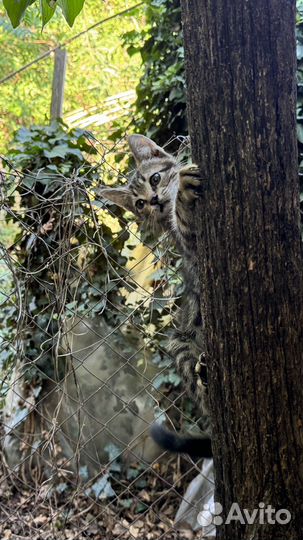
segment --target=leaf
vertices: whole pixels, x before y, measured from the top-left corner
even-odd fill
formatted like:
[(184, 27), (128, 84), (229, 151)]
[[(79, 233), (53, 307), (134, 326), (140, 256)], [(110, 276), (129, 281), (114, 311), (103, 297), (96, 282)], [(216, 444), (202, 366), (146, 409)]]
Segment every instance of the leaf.
[(18, 409), (15, 415), (14, 414), (13, 422), (11, 426), (11, 429), (13, 429), (16, 427), (25, 420), (29, 413), (29, 410), (26, 408), (20, 408), (22, 409)]
[(298, 43), (297, 46), (297, 58), (298, 60), (302, 60), (303, 58), (303, 44)]
[(65, 18), (69, 25), (70, 26), (72, 27), (75, 19), (82, 9), (84, 4), (84, 0), (58, 0), (58, 4), (61, 8)]
[(69, 154), (71, 154), (76, 156), (81, 160), (83, 160), (84, 159), (82, 154), (80, 150), (76, 148), (69, 148), (67, 152)]
[(136, 527), (134, 525), (130, 525), (129, 530), (131, 537), (135, 538), (139, 538), (138, 537), (140, 533), (140, 530)]
[(82, 154), (80, 150), (76, 148), (71, 148), (66, 144), (61, 144), (63, 145), (59, 145), (55, 146), (52, 150), (44, 150), (44, 155), (50, 159), (57, 157), (65, 158), (68, 154), (74, 155), (79, 158), (79, 160), (83, 161), (84, 159)]
[(36, 182), (36, 178), (34, 176), (28, 175), (29, 176), (24, 176), (22, 183), (22, 185), (26, 187), (27, 188), (32, 189)]
[(99, 312), (105, 308), (106, 306), (106, 300), (107, 299), (103, 298), (93, 306), (92, 311), (95, 312)]
[[(131, 507), (133, 503), (133, 498), (126, 498), (128, 499), (123, 499), (119, 501), (122, 506), (127, 509), (131, 508)], [(124, 533), (124, 528), (123, 531)]]
[(153, 381), (153, 386), (155, 389), (159, 389), (160, 388), (162, 384), (164, 384), (168, 382), (168, 375), (166, 374), (159, 374)]
[(109, 476), (110, 475), (106, 474), (104, 476), (99, 478), (92, 486), (91, 489), (97, 498), (102, 499), (104, 499), (115, 496), (115, 493), (111, 486), (109, 479), (108, 481)]
[(36, 399), (38, 397), (42, 389), (42, 386), (40, 385), (36, 386), (33, 389), (33, 393)]
[(160, 5), (165, 5), (166, 1), (167, 0), (152, 0), (151, 5), (158, 7), (162, 6)]
[(74, 310), (72, 309), (76, 308), (78, 302), (76, 301), (78, 300), (75, 300), (66, 304), (66, 308), (69, 310)]
[(106, 207), (106, 202), (104, 201), (98, 200), (96, 199), (92, 201), (92, 204), (97, 207), (100, 208), (105, 209)]
[(298, 139), (302, 144), (303, 142), (303, 125), (301, 124), (297, 124), (297, 135)]
[(32, 4), (34, 0), (3, 0), (3, 4), (6, 10), (13, 27), (14, 28), (15, 28), (19, 25), (22, 18), (28, 6)]
[(42, 29), (52, 17), (55, 11), (56, 7), (56, 2), (52, 8), (47, 1), (48, 0), (40, 0), (40, 5), (42, 20)]
[(64, 493), (65, 490), (66, 492), (67, 487), (68, 487), (66, 482), (61, 482), (55, 486), (57, 487), (55, 488), (57, 493)]
[(20, 141), (21, 142), (30, 142), (33, 138), (36, 133), (24, 127), (21, 127), (18, 131), (16, 135), (16, 140)]
[(29, 306), (29, 311), (32, 312), (37, 308), (36, 301), (36, 299), (33, 295), (31, 302), (30, 301), (28, 308)]
[(89, 475), (87, 465), (86, 465), (79, 467), (79, 475), (81, 479), (86, 481), (88, 479)]
[(121, 451), (116, 445), (112, 443), (108, 443), (105, 447), (104, 449), (108, 454), (110, 461), (112, 461), (116, 459), (120, 456), (121, 452)]
[(57, 172), (58, 170), (57, 166), (52, 164), (49, 164), (45, 169), (45, 170), (49, 170)]
[(168, 381), (175, 386), (178, 386), (181, 382), (182, 379), (181, 378), (177, 373), (171, 372), (170, 372), (168, 377)]
[(127, 474), (127, 478), (128, 480), (132, 480), (138, 477), (138, 476), (141, 472), (142, 469), (140, 467), (134, 468), (136, 467), (129, 467), (126, 472)]
[(146, 511), (148, 507), (145, 503), (139, 502), (136, 506), (135, 512), (138, 513), (144, 512)]
[(172, 101), (172, 100), (179, 99), (183, 96), (183, 92), (181, 88), (177, 88), (176, 87), (172, 88), (169, 94), (169, 95), (168, 99)]
[(67, 145), (59, 145), (57, 146), (56, 146), (51, 150), (50, 151), (46, 150), (43, 152), (46, 157), (50, 159), (57, 157), (65, 158), (67, 154), (69, 149)]

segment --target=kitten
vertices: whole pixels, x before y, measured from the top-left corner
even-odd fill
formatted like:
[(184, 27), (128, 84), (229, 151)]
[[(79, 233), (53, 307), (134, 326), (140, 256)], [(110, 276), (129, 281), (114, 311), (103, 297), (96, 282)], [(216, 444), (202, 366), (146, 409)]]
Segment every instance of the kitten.
[[(197, 246), (193, 208), (202, 188), (202, 183), (198, 167), (193, 164), (182, 168), (175, 158), (150, 139), (142, 135), (132, 135), (127, 140), (135, 160), (137, 169), (134, 176), (127, 185), (116, 188), (102, 187), (97, 191), (99, 195), (134, 213), (138, 221), (146, 221), (147, 228), (156, 237), (164, 232), (168, 232), (172, 240), (178, 247), (183, 258), (184, 290), (178, 329), (174, 334), (170, 342), (170, 353), (175, 358), (178, 371), (181, 375), (186, 387), (199, 403), (205, 404), (206, 399), (205, 382), (205, 365), (202, 361), (203, 357), (202, 322), (200, 311), (200, 290), (198, 277)], [(178, 452), (185, 452), (195, 456), (211, 457), (211, 443), (209, 437), (193, 437), (177, 435), (156, 423), (151, 430), (151, 435), (158, 444), (165, 449)]]

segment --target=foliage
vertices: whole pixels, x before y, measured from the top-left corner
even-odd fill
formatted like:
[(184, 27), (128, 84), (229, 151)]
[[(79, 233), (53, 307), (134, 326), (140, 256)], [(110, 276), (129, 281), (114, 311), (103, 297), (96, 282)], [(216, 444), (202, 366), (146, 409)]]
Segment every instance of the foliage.
[[(146, 16), (147, 27), (138, 32), (134, 30), (126, 33), (123, 38), (131, 59), (138, 52), (141, 56), (144, 67), (144, 73), (137, 87), (136, 112), (136, 131), (149, 135), (161, 144), (167, 143), (172, 137), (187, 134), (186, 110), (186, 95), (184, 65), (184, 55), (182, 35), (180, 0), (147, 0)], [(297, 52), (298, 68), (297, 72), (298, 88), (297, 121), (301, 202), (301, 210), (303, 214), (303, 0), (297, 0)]]
[[(138, 369), (144, 369), (146, 351), (149, 350), (157, 370), (166, 370), (153, 381), (156, 389), (166, 386), (170, 393), (181, 384), (170, 358), (166, 354), (172, 311), (175, 307), (174, 294), (180, 294), (180, 278), (176, 269), (180, 263), (173, 254), (167, 253), (163, 266), (155, 265), (155, 272), (150, 277), (151, 290), (138, 287), (129, 268), (138, 266), (138, 262), (132, 254), (139, 241), (139, 232), (133, 224), (126, 225), (124, 212), (111, 203), (95, 200), (94, 187), (101, 181), (112, 182), (110, 165), (98, 165), (94, 163), (97, 154), (91, 134), (79, 129), (70, 130), (62, 123), (53, 123), (49, 126), (34, 126), (30, 129), (22, 128), (16, 133), (9, 157), (5, 159), (8, 172), (6, 176), (6, 220), (15, 226), (15, 235), (8, 248), (15, 272), (7, 299), (2, 307), (0, 318), (2, 345), (0, 355), (0, 364), (4, 371), (13, 366), (18, 358), (24, 362), (26, 381), (40, 389), (44, 379), (62, 377), (65, 372), (65, 361), (62, 355), (58, 359), (58, 343), (62, 326), (71, 316), (92, 317), (101, 316), (111, 328), (116, 328), (115, 339), (120, 340), (124, 355), (132, 357), (134, 350), (143, 350), (138, 356)], [(130, 303), (126, 292), (138, 291)], [(22, 299), (22, 318), (17, 317)], [(158, 247), (154, 258), (158, 261)], [(4, 384), (2, 394), (8, 390)]]
[[(181, 289), (178, 268), (180, 262), (173, 254), (167, 253), (162, 265), (158, 264), (159, 251), (155, 250), (156, 265), (147, 290), (137, 285), (130, 268), (138, 266), (138, 260), (132, 254), (138, 245), (140, 233), (119, 208), (95, 199), (95, 187), (100, 181), (112, 183), (111, 166), (103, 163), (101, 168), (94, 160), (99, 157), (91, 134), (79, 129), (69, 129), (65, 124), (56, 122), (48, 126), (34, 126), (17, 130), (6, 164), (6, 218), (15, 228), (15, 233), (8, 250), (13, 278), (7, 291), (0, 314), (0, 366), (2, 374), (1, 399), (3, 403), (11, 381), (9, 375), (17, 360), (21, 360), (26, 388), (34, 399), (41, 398), (47, 380), (61, 380), (70, 367), (58, 344), (62, 342), (62, 331), (66, 330), (66, 320), (75, 316), (97, 318), (102, 317), (115, 334), (109, 342), (123, 352), (123, 356), (132, 360), (131, 366), (151, 379), (158, 373), (151, 386), (179, 404), (181, 381), (175, 370), (175, 364), (166, 353), (173, 313), (176, 307), (174, 295), (179, 295)], [(91, 485), (87, 484), (86, 495), (100, 500), (112, 498), (121, 487), (120, 448), (110, 444), (106, 449), (111, 463)], [(146, 488), (146, 480), (140, 477), (145, 466), (136, 465), (125, 470), (127, 478), (142, 488)], [(121, 506), (139, 513), (146, 510), (147, 506), (128, 495), (120, 501)], [(20, 401), (15, 417), (15, 425), (27, 419), (29, 411)], [(58, 485), (53, 488), (57, 493), (70, 493), (70, 485), (60, 476)], [(188, 418), (193, 418), (193, 403), (182, 400)], [(159, 416), (167, 405), (165, 398), (156, 404), (155, 414)], [(80, 472), (83, 481), (88, 481), (88, 473), (83, 466)], [(169, 414), (179, 421), (179, 413), (174, 406)], [(127, 289), (138, 292), (130, 303)], [(153, 363), (152, 371), (147, 364), (150, 358)]]
[[(114, 120), (124, 133), (132, 115), (131, 98), (128, 107), (123, 104), (119, 110), (120, 103), (110, 98), (130, 91), (136, 87), (141, 70), (141, 64), (139, 56), (133, 58), (130, 64), (126, 49), (122, 47), (121, 32), (142, 29), (145, 24), (142, 9), (133, 10), (126, 15), (110, 19), (86, 32), (88, 28), (103, 20), (111, 17), (134, 4), (133, 0), (113, 0), (106, 2), (91, 0), (85, 3), (83, 11), (71, 29), (62, 23), (62, 18), (57, 10), (54, 16), (41, 33), (41, 27), (38, 8), (35, 3), (29, 7), (20, 26), (14, 30), (9, 23), (0, 0), (0, 67), (1, 79), (10, 74), (78, 34), (84, 32), (81, 36), (67, 45), (67, 65), (63, 115), (65, 122), (71, 126), (80, 125), (100, 114), (93, 129), (94, 133), (104, 144), (108, 142)], [(14, 131), (22, 126), (29, 127), (35, 124), (45, 124), (49, 121), (54, 58), (51, 54), (1, 85), (0, 100), (0, 152), (5, 153)]]
[[(22, 345), (20, 345), (21, 335), (18, 336), (21, 355), (31, 362), (27, 370), (27, 379), (39, 380), (45, 376), (54, 376), (54, 354), (61, 320), (73, 314), (79, 301), (83, 312), (89, 303), (89, 313), (102, 312), (107, 301), (115, 302), (119, 293), (116, 277), (126, 259), (120, 255), (128, 233), (118, 236), (103, 222), (99, 223), (100, 231), (108, 248), (107, 252), (100, 252), (100, 246), (93, 240), (96, 230), (92, 208), (87, 196), (100, 174), (88, 159), (97, 153), (88, 136), (82, 129), (69, 130), (63, 123), (54, 123), (47, 127), (33, 126), (31, 130), (23, 128), (17, 132), (9, 158), (5, 160), (10, 171), (7, 183), (8, 190), (6, 219), (16, 224), (19, 229), (10, 249), (10, 256), (16, 267), (19, 286), (1, 311), (1, 317), (4, 328), (2, 354), (2, 363), (4, 367), (17, 356), (10, 339), (16, 327), (20, 298), (23, 298)], [(82, 257), (91, 257), (89, 276), (76, 288), (71, 284), (78, 281), (82, 266), (73, 254), (77, 249)], [(110, 318), (111, 310), (106, 311), (104, 317)], [(110, 255), (111, 265), (106, 264)], [(56, 376), (62, 374), (60, 368)], [(116, 278), (111, 284), (111, 277)]]
[(148, 0), (145, 12), (146, 22), (146, 28), (140, 31), (133, 30), (124, 34), (124, 42), (132, 59), (136, 53), (140, 54), (144, 67), (144, 73), (137, 87), (136, 114), (136, 131), (143, 133), (153, 138), (160, 144), (164, 144), (173, 136), (187, 134), (187, 127), (185, 111), (186, 107), (183, 40), (182, 35), (180, 0)]
[[(70, 26), (73, 26), (75, 19), (83, 8), (84, 0), (39, 0), (42, 25), (43, 26), (52, 18), (56, 10), (57, 6), (60, 8), (66, 20)], [(3, 3), (12, 24), (15, 29), (20, 23), (28, 7), (38, 0), (20, 0), (16, 2), (16, 0), (3, 0)]]

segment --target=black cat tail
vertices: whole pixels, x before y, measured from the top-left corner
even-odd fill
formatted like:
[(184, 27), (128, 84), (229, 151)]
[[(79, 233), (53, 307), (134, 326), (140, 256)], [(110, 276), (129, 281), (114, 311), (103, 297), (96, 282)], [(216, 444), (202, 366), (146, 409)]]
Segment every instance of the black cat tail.
[(181, 435), (171, 431), (159, 424), (157, 422), (151, 426), (150, 433), (153, 440), (164, 450), (176, 453), (186, 453), (193, 457), (197, 457), (212, 458), (213, 454), (212, 453), (211, 440), (209, 436), (205, 434), (200, 436)]

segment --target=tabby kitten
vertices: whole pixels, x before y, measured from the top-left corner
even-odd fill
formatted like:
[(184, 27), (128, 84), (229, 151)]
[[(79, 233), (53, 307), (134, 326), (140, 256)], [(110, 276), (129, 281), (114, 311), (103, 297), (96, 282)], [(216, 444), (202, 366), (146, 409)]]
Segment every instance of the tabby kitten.
[[(142, 135), (132, 135), (127, 139), (138, 169), (128, 185), (115, 188), (101, 187), (97, 194), (134, 213), (138, 221), (146, 221), (148, 229), (156, 236), (164, 232), (168, 232), (172, 240), (176, 244), (183, 258), (183, 270), (185, 287), (179, 320), (179, 328), (174, 334), (170, 342), (170, 352), (176, 361), (178, 370), (187, 388), (199, 403), (205, 403), (205, 388), (204, 384), (205, 366), (201, 360), (203, 348), (202, 333), (202, 322), (200, 313), (197, 256), (197, 246), (193, 208), (202, 188), (202, 184), (198, 168), (194, 165), (181, 167), (175, 158), (150, 139)], [(184, 452), (197, 456), (211, 457), (211, 443), (209, 437), (191, 437), (174, 434), (156, 423), (151, 430), (151, 435), (160, 446), (171, 451)]]

